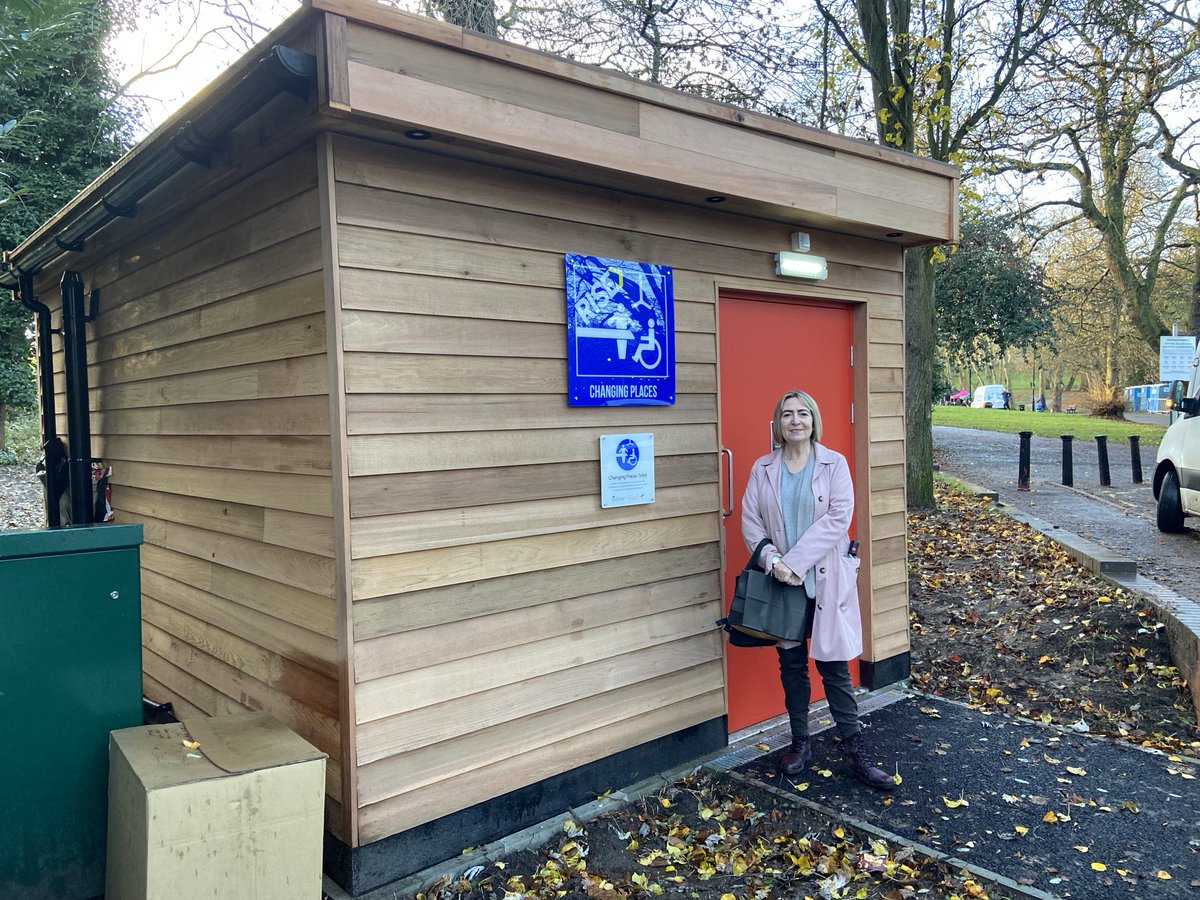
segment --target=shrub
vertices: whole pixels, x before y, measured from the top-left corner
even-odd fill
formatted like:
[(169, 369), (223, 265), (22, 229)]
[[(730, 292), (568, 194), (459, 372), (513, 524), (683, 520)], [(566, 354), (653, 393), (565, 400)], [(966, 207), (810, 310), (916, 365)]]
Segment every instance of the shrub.
[(1090, 409), (1090, 416), (1111, 419), (1123, 419), (1128, 406), (1123, 389), (1119, 387), (1106, 385), (1098, 381), (1091, 381), (1085, 392), (1086, 402)]
[(0, 448), (0, 465), (27, 464), (34, 462), (40, 456), (40, 420), (37, 410), (11, 410), (5, 430), (5, 446)]

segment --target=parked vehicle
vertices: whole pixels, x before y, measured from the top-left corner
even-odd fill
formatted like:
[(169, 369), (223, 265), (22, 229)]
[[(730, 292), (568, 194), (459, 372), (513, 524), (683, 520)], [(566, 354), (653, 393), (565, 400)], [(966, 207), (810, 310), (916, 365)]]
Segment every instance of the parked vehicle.
[(980, 385), (974, 391), (971, 403), (972, 408), (982, 408), (986, 407), (999, 408), (1004, 407), (1005, 386), (1000, 384)]
[(1153, 484), (1153, 495), (1157, 502), (1156, 522), (1160, 531), (1171, 533), (1183, 531), (1185, 516), (1200, 515), (1200, 395), (1200, 381), (1197, 377), (1198, 356), (1193, 362), (1192, 375), (1189, 381), (1172, 381), (1168, 399), (1174, 420), (1165, 433), (1159, 446)]

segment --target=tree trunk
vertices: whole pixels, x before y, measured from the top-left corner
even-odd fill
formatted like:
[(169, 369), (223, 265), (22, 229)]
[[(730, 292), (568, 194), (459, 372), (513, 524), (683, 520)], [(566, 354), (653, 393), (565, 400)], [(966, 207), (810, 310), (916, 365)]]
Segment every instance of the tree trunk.
[(935, 331), (934, 272), (930, 249), (925, 246), (905, 251), (906, 416), (907, 498), (909, 510), (930, 508), (934, 507), (932, 468), (931, 398), (936, 338)]
[(1195, 275), (1192, 287), (1190, 311), (1190, 335), (1200, 335), (1200, 242), (1198, 242), (1195, 251)]
[(1065, 387), (1063, 380), (1063, 372), (1061, 366), (1052, 373), (1053, 394), (1052, 409), (1055, 412), (1063, 412), (1063, 407), (1062, 399)]
[(0, 403), (0, 454), (6, 450), (6, 431), (7, 409), (5, 403)]

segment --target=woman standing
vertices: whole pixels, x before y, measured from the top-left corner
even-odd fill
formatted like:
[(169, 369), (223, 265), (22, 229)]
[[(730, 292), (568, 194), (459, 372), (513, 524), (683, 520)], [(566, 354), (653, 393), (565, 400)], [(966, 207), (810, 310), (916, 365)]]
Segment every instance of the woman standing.
[(789, 391), (776, 403), (773, 426), (782, 445), (753, 463), (742, 505), (742, 535), (751, 553), (764, 537), (769, 540), (756, 563), (780, 582), (803, 587), (807, 606), (803, 638), (777, 643), (781, 677), (792, 735), (791, 746), (781, 755), (780, 768), (787, 775), (797, 775), (813, 760), (808, 735), (810, 688), (808, 669), (809, 645), (854, 775), (869, 786), (885, 790), (893, 788), (893, 779), (877, 765), (865, 746), (847, 661), (861, 654), (862, 639), (856, 580), (860, 560), (849, 554), (848, 528), (854, 511), (853, 487), (846, 458), (818, 442), (822, 433), (820, 412), (814, 398), (802, 391)]

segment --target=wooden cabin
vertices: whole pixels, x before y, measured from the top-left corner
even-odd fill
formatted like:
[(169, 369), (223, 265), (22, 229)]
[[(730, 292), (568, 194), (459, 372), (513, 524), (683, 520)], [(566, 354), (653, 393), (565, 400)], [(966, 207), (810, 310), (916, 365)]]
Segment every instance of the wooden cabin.
[[(908, 675), (905, 512), (903, 249), (957, 238), (957, 169), (629, 79), (362, 0), (312, 0), (6, 258), (57, 317), (62, 273), (76, 271), (99, 302), (87, 332), (93, 453), (110, 465), (115, 520), (143, 525), (144, 691), (151, 700), (173, 702), (177, 716), (267, 710), (329, 755), (326, 871), (357, 894), (726, 744), (729, 735), (783, 712), (773, 652), (728, 648), (715, 624), (745, 557), (737, 518), (750, 461), (769, 449), (772, 406), (785, 389), (807, 388), (821, 404), (828, 442), (850, 458), (856, 482), (865, 650), (855, 672), (868, 689)], [(673, 403), (572, 406), (568, 393), (568, 314), (564, 262), (570, 254), (670, 267)], [(653, 435), (654, 502), (602, 506), (600, 437), (628, 433)], [(828, 264), (826, 280), (776, 275), (776, 253), (792, 250), (794, 233)], [(62, 352), (55, 352), (57, 392), (64, 391)]]

